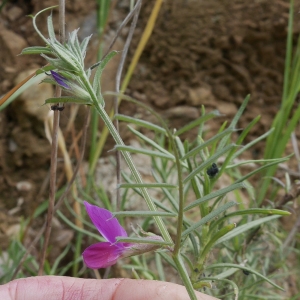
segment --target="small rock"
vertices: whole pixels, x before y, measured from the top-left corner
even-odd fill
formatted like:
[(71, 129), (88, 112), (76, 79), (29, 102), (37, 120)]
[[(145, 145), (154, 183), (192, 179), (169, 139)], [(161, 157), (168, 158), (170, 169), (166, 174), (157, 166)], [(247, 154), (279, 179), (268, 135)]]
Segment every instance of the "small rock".
[(22, 191), (26, 191), (26, 192), (31, 190), (32, 188), (32, 184), (30, 182), (26, 181), (21, 181), (17, 183), (16, 186), (17, 190)]
[(23, 14), (23, 10), (20, 8), (16, 6), (13, 6), (10, 10), (9, 8), (8, 15), (8, 19), (13, 22), (14, 21), (21, 17)]
[[(53, 89), (51, 85), (44, 83), (34, 84), (29, 88), (28, 88), (18, 97), (17, 102), (19, 106), (18, 108), (20, 112), (23, 110), (26, 114), (30, 115), (35, 116), (38, 120), (43, 121), (45, 120), (49, 112), (49, 107), (44, 104), (46, 99), (53, 96)], [(27, 70), (20, 73), (15, 80), (15, 84), (17, 84), (30, 75), (36, 71), (36, 69), (30, 69), (32, 70)]]
[(212, 102), (215, 102), (215, 99), (213, 95), (210, 87), (196, 87), (198, 88), (189, 89), (189, 96), (187, 100), (187, 102), (189, 105), (196, 106), (207, 105), (211, 105)]
[(222, 101), (218, 101), (218, 105), (217, 108), (220, 112), (220, 113), (225, 115), (226, 116), (232, 116), (236, 114), (237, 110), (237, 108), (235, 104), (228, 102)]
[(10, 30), (5, 29), (1, 27), (0, 36), (0, 44), (5, 47), (4, 52), (2, 48), (1, 47), (1, 52), (11, 56), (15, 61), (16, 56), (21, 53), (22, 50), (26, 47), (27, 47), (27, 43), (26, 40), (19, 35)]
[(198, 109), (193, 107), (187, 106), (175, 106), (177, 107), (173, 107), (165, 111), (165, 116), (170, 119), (176, 119), (180, 118), (183, 120), (193, 120), (198, 118), (199, 117), (199, 113)]

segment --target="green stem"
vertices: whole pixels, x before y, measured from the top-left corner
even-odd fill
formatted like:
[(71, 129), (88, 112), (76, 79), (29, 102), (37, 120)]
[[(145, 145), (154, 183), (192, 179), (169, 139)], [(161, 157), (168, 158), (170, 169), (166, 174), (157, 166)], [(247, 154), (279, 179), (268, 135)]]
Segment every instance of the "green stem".
[(178, 217), (177, 224), (177, 231), (173, 255), (176, 256), (179, 252), (181, 243), (181, 239), (183, 227), (183, 222), (184, 202), (184, 192), (183, 181), (181, 164), (178, 150), (174, 139), (177, 138), (171, 135), (170, 137), (169, 137), (172, 144), (172, 147), (174, 152), (175, 160), (177, 168), (178, 183), (179, 195)]
[[(97, 111), (93, 108), (92, 108), (91, 127), (91, 144), (90, 149), (89, 168), (90, 168), (94, 159), (96, 146), (97, 137), (99, 120), (98, 121), (99, 117)], [(89, 192), (91, 188), (92, 182), (92, 178), (93, 178), (92, 174), (88, 174), (88, 180), (87, 187), (86, 191)]]
[(205, 246), (197, 262), (196, 266), (197, 272), (194, 272), (192, 276), (192, 281), (195, 282), (199, 272), (200, 273), (201, 273), (204, 267), (204, 265), (209, 254), (209, 252), (218, 239), (222, 237), (226, 234), (232, 230), (236, 227), (236, 224), (234, 223), (225, 226), (216, 233), (209, 241)]
[(173, 260), (176, 266), (178, 272), (184, 284), (189, 295), (191, 300), (197, 300), (197, 297), (194, 290), (193, 286), (185, 268), (184, 264), (181, 258), (180, 253), (176, 254), (178, 255), (173, 255)]
[[(84, 72), (82, 72), (81, 77), (84, 84), (92, 99), (95, 108), (99, 114), (118, 146), (119, 145), (125, 145), (122, 139), (113, 124), (110, 118), (103, 107), (100, 105), (92, 87)], [(133, 162), (131, 157), (129, 153), (125, 151), (121, 151), (122, 154), (136, 182), (142, 184), (143, 182), (141, 177)], [(173, 243), (173, 241), (169, 234), (169, 233), (164, 223), (160, 217), (153, 217), (165, 241)], [(146, 188), (141, 187), (140, 189), (143, 196), (148, 206), (151, 211), (156, 211), (156, 207), (151, 198)]]

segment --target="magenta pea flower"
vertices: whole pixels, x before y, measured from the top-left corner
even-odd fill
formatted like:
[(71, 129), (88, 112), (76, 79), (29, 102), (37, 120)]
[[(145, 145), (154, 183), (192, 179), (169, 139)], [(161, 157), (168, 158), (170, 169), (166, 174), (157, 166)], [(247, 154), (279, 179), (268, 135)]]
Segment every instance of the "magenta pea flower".
[[(118, 259), (151, 251), (160, 248), (160, 245), (146, 244), (126, 243), (117, 241), (116, 237), (128, 237), (127, 233), (110, 211), (90, 204), (84, 200), (84, 205), (91, 220), (99, 232), (106, 240), (106, 242), (100, 242), (90, 245), (83, 253), (83, 259), (87, 267), (94, 269), (105, 268), (115, 264)], [(148, 237), (149, 239), (163, 241), (162, 237), (155, 235)]]

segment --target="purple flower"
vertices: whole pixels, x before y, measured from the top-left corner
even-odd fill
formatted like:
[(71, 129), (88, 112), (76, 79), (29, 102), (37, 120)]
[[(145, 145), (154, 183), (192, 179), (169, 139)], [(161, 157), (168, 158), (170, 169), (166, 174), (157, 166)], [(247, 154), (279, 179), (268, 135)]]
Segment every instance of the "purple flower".
[[(101, 242), (93, 244), (83, 251), (83, 259), (87, 267), (94, 269), (105, 268), (116, 263), (118, 259), (143, 253), (155, 250), (161, 247), (161, 244), (141, 243), (130, 243), (118, 242), (116, 238), (119, 237), (126, 237), (128, 236), (125, 230), (111, 212), (103, 208), (100, 208), (85, 201), (84, 202), (87, 212), (91, 220), (101, 235), (105, 238), (107, 242)], [(145, 238), (149, 240), (163, 241), (162, 237), (154, 234), (150, 234)]]
[(54, 71), (50, 70), (50, 72), (53, 78), (57, 83), (59, 85), (67, 89), (71, 89), (71, 87), (65, 83), (69, 81), (64, 77), (58, 73)]
[(92, 205), (85, 201), (84, 204), (86, 208), (88, 214), (91, 220), (99, 232), (108, 242), (100, 242), (92, 245), (87, 248), (83, 253), (83, 258), (86, 265), (90, 268), (94, 269), (105, 268), (114, 264), (115, 264), (125, 251), (133, 245), (129, 243), (117, 242), (116, 237), (126, 237), (128, 236), (126, 232), (117, 219), (113, 215), (111, 212), (103, 208)]

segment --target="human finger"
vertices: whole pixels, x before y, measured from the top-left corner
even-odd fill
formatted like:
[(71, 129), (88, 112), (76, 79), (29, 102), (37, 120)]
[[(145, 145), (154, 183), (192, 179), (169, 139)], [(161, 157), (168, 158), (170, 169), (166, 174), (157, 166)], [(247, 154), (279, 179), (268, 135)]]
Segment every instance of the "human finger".
[[(188, 300), (190, 299), (184, 286), (166, 282), (147, 280), (137, 280), (121, 278), (122, 279), (105, 279), (101, 280), (91, 279), (86, 279), (58, 276), (39, 276), (14, 280), (4, 285), (0, 286), (0, 299), (11, 300), (54, 300), (58, 299), (71, 300), (150, 300)], [(216, 300), (216, 298), (197, 292), (196, 291), (197, 299), (202, 300)]]

